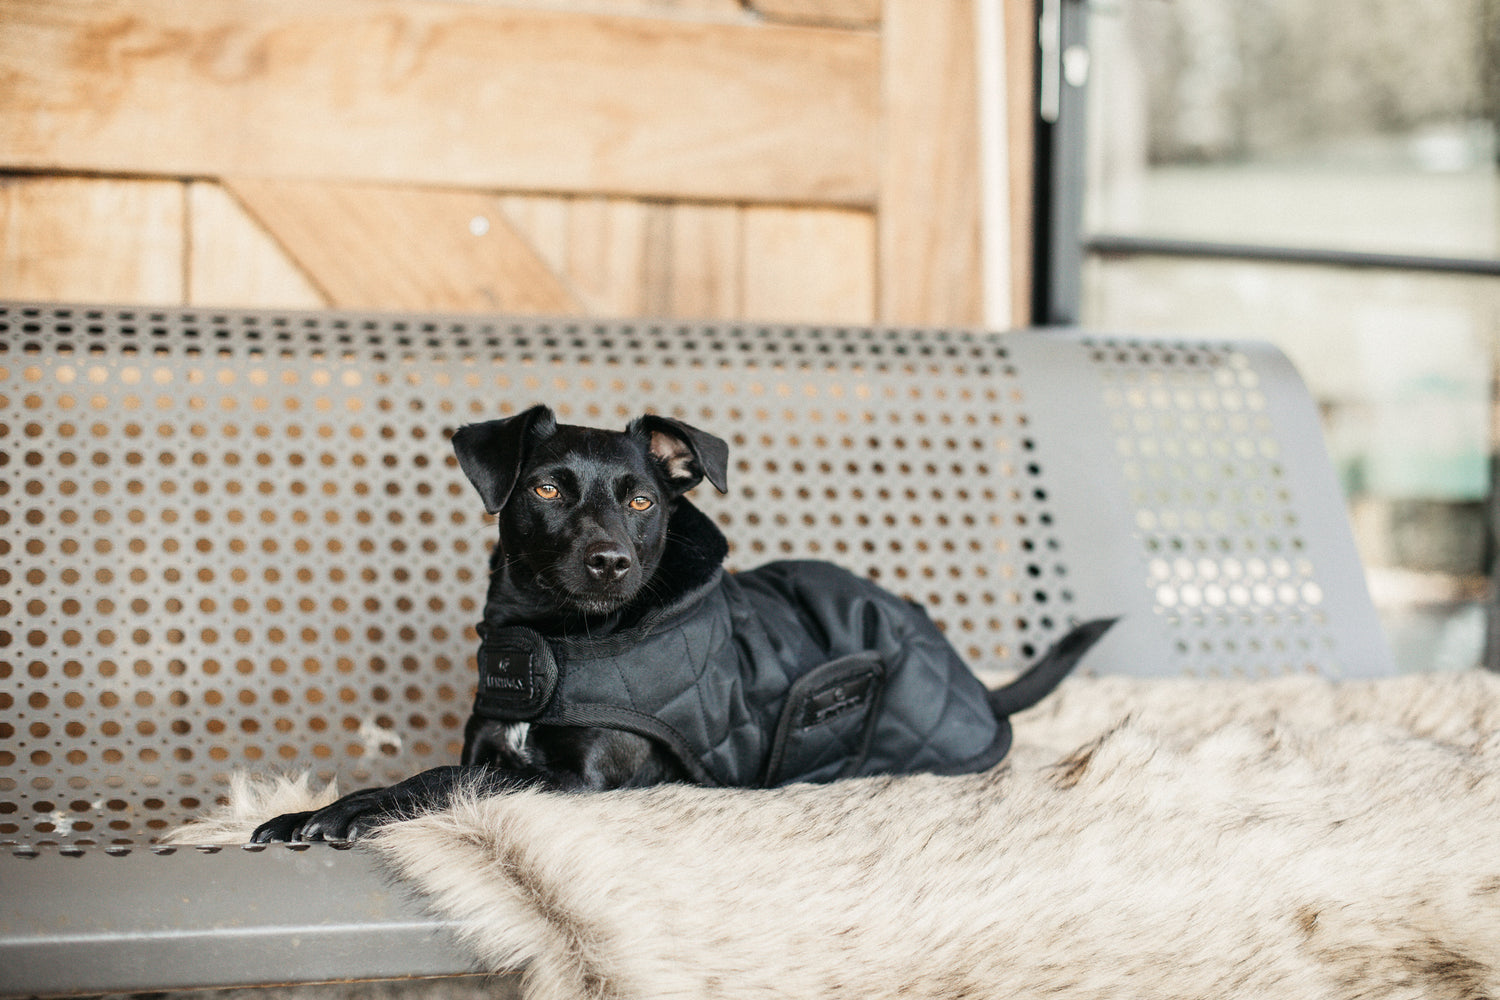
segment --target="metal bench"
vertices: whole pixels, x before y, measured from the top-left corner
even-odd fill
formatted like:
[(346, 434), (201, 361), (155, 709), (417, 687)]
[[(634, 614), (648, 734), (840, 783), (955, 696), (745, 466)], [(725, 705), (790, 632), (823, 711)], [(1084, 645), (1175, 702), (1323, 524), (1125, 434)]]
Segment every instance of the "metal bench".
[(1364, 677), (1393, 671), (1363, 580), (1312, 402), (1286, 358), (1265, 344), (1146, 341), (1066, 334), (660, 322), (0, 304), (0, 898), (0, 994), (50, 994), (458, 973), (468, 966), (437, 923), (381, 881), (358, 848), (156, 849), (152, 839), (216, 800), (232, 771), (310, 771), (354, 789), (455, 760), (472, 694), (475, 635), (493, 532), (446, 444), (454, 427), (546, 401), (568, 422), (616, 426), (649, 409), (683, 418), (731, 441), (731, 495), (696, 497), (732, 539), (732, 567), (793, 555), (834, 560), (924, 603), (974, 665), (998, 673), (1021, 667), (1077, 619), (1124, 616), (1087, 664), (1102, 672), (1264, 676), (1296, 671)]

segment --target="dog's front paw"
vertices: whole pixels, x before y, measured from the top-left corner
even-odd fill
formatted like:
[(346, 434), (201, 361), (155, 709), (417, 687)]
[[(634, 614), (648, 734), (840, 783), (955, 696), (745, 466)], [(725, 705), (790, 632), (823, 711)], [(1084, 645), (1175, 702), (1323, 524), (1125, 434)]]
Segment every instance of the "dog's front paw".
[(462, 787), (466, 773), (474, 776), (473, 788), (498, 791), (515, 786), (507, 777), (484, 768), (470, 769), (449, 765), (422, 772), (392, 786), (368, 788), (351, 793), (316, 811), (284, 814), (260, 825), (251, 835), (254, 843), (285, 842), (352, 841), (369, 834), (384, 824), (429, 810), (446, 806), (455, 791)]
[(284, 814), (258, 826), (251, 837), (253, 843), (289, 842), (352, 841), (368, 834), (387, 818), (387, 804), (379, 793), (368, 790), (351, 794), (319, 810)]
[(302, 840), (301, 831), (302, 825), (315, 814), (312, 810), (281, 815), (258, 826), (251, 835), (251, 842), (260, 844), (276, 842), (296, 842)]

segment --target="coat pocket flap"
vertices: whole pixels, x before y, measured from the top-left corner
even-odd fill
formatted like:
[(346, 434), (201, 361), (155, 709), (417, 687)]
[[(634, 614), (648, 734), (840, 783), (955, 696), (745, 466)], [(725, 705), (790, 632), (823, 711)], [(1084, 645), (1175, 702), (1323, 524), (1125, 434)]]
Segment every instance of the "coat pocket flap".
[(767, 787), (798, 781), (825, 781), (855, 773), (867, 754), (887, 672), (878, 654), (863, 651), (822, 664), (797, 679), (790, 688), (779, 719), (766, 770), (764, 783)]

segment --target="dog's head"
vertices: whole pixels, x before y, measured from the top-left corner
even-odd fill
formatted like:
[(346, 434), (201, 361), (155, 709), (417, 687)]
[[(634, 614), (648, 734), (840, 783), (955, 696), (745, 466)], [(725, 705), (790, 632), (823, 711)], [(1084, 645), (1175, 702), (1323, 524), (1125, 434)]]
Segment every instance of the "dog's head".
[(459, 464), (482, 498), (488, 513), (499, 515), (501, 550), (512, 582), (549, 611), (606, 614), (627, 605), (652, 578), (666, 545), (668, 520), (678, 499), (705, 478), (720, 492), (726, 492), (728, 447), (723, 440), (668, 417), (646, 415), (631, 422), (624, 433), (558, 424), (550, 408), (536, 405), (517, 416), (461, 427), (452, 439)]

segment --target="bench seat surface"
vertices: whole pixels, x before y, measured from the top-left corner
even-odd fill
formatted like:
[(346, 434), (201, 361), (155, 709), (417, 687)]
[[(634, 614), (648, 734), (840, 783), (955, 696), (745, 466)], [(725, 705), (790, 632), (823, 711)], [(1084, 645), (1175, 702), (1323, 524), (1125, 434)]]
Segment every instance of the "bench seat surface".
[(694, 496), (732, 540), (731, 569), (789, 556), (830, 559), (923, 603), (977, 670), (998, 676), (1021, 667), (1079, 619), (1123, 616), (1086, 666), (1092, 671), (1137, 674), (1380, 676), (1394, 669), (1370, 603), (1312, 401), (1284, 356), (1266, 344), (1145, 340), (1066, 334), (170, 309), (5, 304), (0, 317), (0, 896), (34, 901), (0, 916), (0, 993), (47, 993), (461, 971), (461, 957), (411, 904), (392, 895), (354, 851), (152, 854), (153, 839), (219, 798), (232, 771), (308, 771), (352, 789), (455, 760), (473, 691), (473, 654), (492, 530), (446, 444), (454, 428), (547, 401), (566, 422), (618, 427), (646, 410), (677, 416), (731, 442), (731, 494)]

